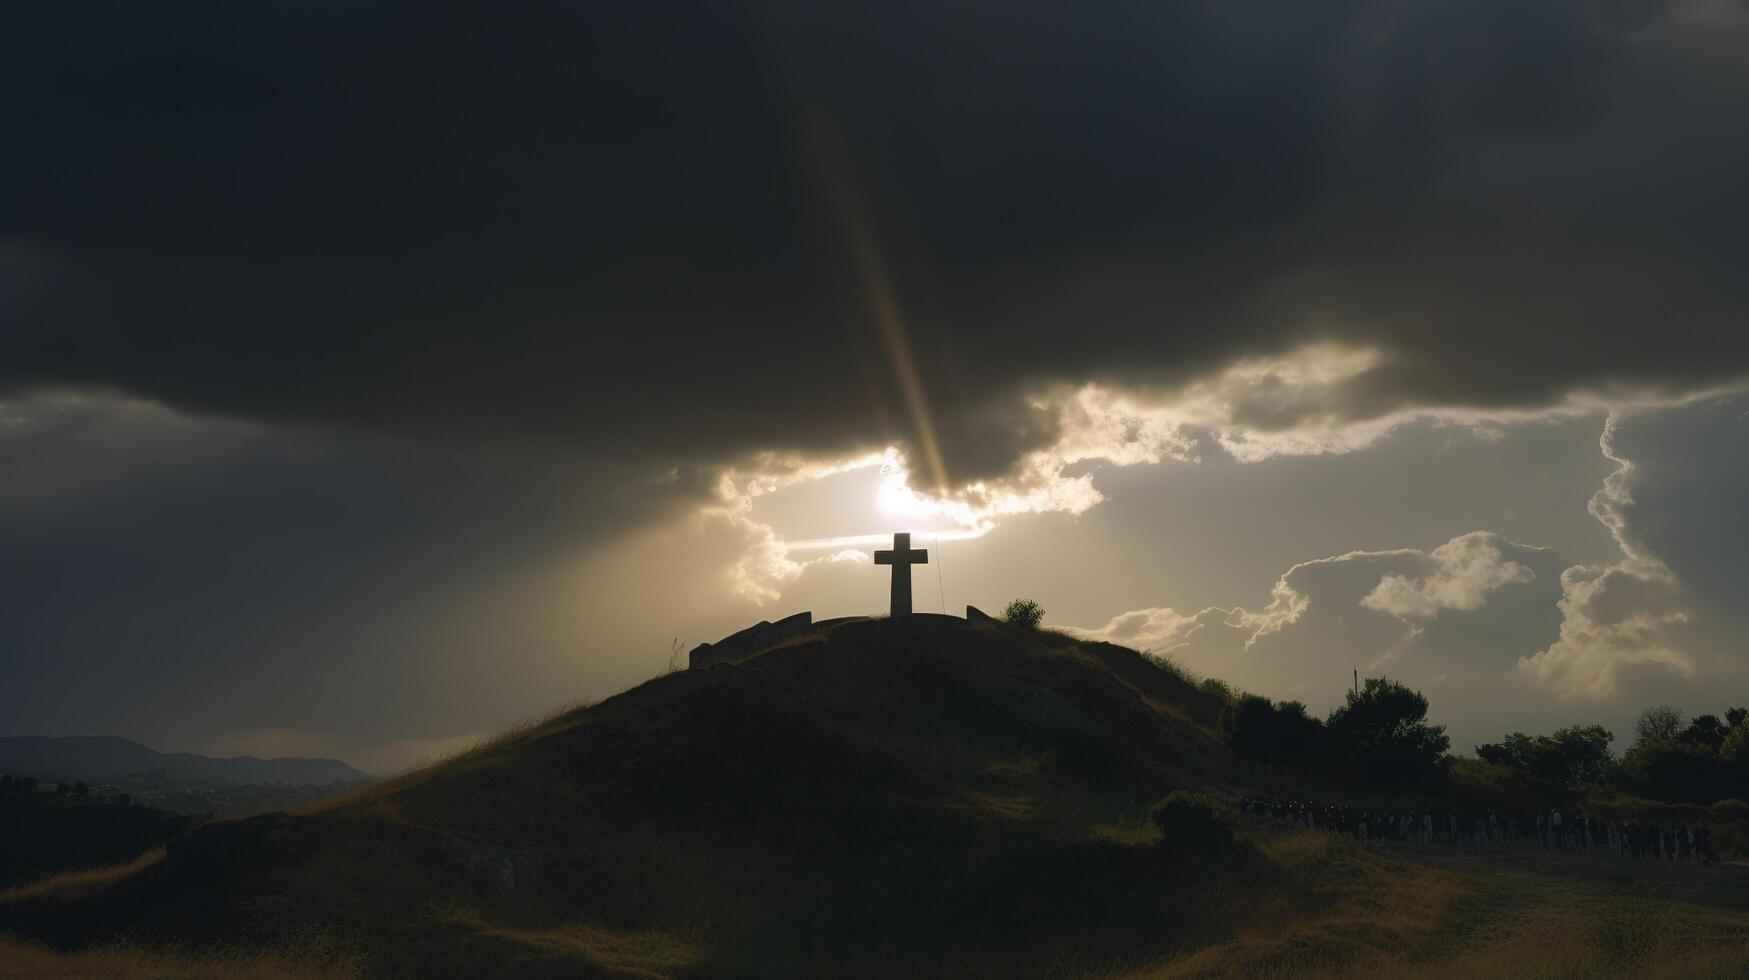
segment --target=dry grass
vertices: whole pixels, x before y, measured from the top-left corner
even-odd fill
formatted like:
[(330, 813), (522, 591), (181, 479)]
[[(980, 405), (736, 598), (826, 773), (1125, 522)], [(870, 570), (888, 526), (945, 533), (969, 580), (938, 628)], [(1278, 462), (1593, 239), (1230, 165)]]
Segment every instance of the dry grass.
[(23, 980), (50, 980), (54, 978), (104, 978), (108, 980), (364, 980), (365, 975), (353, 960), (319, 951), (306, 957), (292, 958), (277, 955), (219, 952), (193, 953), (137, 947), (115, 946), (65, 954), (46, 947), (0, 936), (0, 978)]
[(1254, 827), (1260, 848), (1294, 877), (1291, 888), (1263, 890), (1238, 918), (1233, 939), (1121, 976), (1129, 980), (1241, 977), (1277, 980), (1300, 978), (1502, 978), (1506, 980), (1580, 980), (1584, 978), (1749, 978), (1749, 877), (1737, 870), (1625, 866), (1595, 859), (1456, 851), (1376, 850), (1315, 833)]
[(294, 812), (305, 815), (354, 811), (364, 815), (384, 816), (388, 799), (401, 790), (449, 771), (490, 758), (497, 751), (532, 738), (555, 734), (581, 723), (580, 711), (593, 705), (593, 700), (580, 700), (561, 704), (539, 716), (531, 717), (502, 731), (480, 739), (470, 746), (416, 765), (406, 770), (346, 792), (327, 797)]
[(27, 901), (32, 902), (61, 903), (83, 898), (162, 861), (166, 854), (165, 849), (161, 847), (145, 852), (131, 862), (98, 868), (74, 870), (60, 873), (44, 879), (0, 891), (0, 906)]
[(455, 912), (447, 916), (448, 921), (464, 926), (481, 935), (519, 945), (544, 956), (562, 960), (580, 960), (614, 974), (646, 980), (668, 980), (701, 963), (704, 957), (696, 947), (656, 932), (627, 933), (587, 923), (573, 923), (550, 929), (525, 929), (492, 924), (472, 913)]

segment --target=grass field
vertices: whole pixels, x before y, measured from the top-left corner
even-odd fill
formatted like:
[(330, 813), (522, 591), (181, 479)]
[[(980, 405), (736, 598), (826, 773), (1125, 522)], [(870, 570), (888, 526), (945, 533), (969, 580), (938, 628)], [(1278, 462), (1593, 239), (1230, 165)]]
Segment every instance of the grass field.
[[(1371, 846), (1251, 817), (1240, 828), (1274, 871), (1222, 896), (1223, 919), (1213, 931), (1187, 942), (1181, 952), (1146, 967), (1090, 971), (1066, 965), (1098, 958), (1077, 950), (1054, 975), (1092, 980), (1179, 980), (1204, 977), (1303, 978), (1487, 977), (1508, 980), (1576, 980), (1580, 978), (1749, 978), (1749, 867), (1728, 864), (1707, 868), (1598, 858), (1468, 849)], [(455, 928), (489, 943), (498, 963), (534, 974), (664, 978), (764, 975), (747, 951), (731, 955), (656, 932), (627, 932), (576, 921), (535, 928), (505, 926), (463, 909), (438, 913)], [(0, 938), (0, 978), (112, 977), (205, 980), (350, 980), (371, 975), (356, 958), (319, 944), (279, 954), (174, 950), (118, 944), (67, 954), (12, 938)], [(77, 893), (148, 865), (138, 864), (63, 884)], [(974, 959), (962, 962), (963, 976), (991, 975)], [(1123, 950), (1112, 949), (1113, 962), (1129, 961)]]
[(1113, 980), (1179, 980), (1202, 977), (1303, 978), (1485, 977), (1506, 980), (1576, 980), (1580, 978), (1749, 978), (1749, 866), (1721, 865), (1710, 868), (1536, 853), (1442, 848), (1381, 848), (1250, 819), (1247, 830), (1290, 875), (1290, 886), (1259, 898), (1253, 910), (1236, 916), (1234, 937), (1142, 969), (1107, 974)]
[(365, 976), (350, 959), (317, 953), (296, 957), (269, 954), (177, 951), (125, 945), (116, 945), (73, 953), (63, 953), (32, 943), (0, 935), (0, 980), (203, 980), (364, 980)]

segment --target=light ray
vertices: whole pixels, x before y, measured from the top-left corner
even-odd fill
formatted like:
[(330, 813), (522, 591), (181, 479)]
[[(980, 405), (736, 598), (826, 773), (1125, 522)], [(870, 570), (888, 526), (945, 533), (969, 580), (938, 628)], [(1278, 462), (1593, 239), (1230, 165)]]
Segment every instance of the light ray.
[(849, 249), (858, 275), (869, 300), (873, 322), (906, 406), (921, 451), (938, 493), (946, 493), (949, 483), (915, 353), (868, 209), (837, 133), (819, 112), (814, 112), (809, 127), (809, 146)]

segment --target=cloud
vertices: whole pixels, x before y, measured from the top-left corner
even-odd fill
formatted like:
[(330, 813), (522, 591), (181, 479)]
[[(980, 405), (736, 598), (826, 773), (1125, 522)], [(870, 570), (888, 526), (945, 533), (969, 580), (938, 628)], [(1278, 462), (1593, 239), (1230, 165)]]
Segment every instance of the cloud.
[(1502, 558), (1502, 545), (1506, 543), (1495, 534), (1477, 531), (1454, 539), (1428, 553), (1428, 568), (1418, 577), (1388, 573), (1371, 592), (1359, 602), (1362, 607), (1388, 613), (1403, 619), (1425, 619), (1433, 617), (1442, 609), (1473, 610), (1481, 608), (1488, 593), (1508, 584), (1535, 580), (1535, 574), (1528, 566)]
[(1441, 719), (1452, 723), (1460, 745), (1513, 729), (1571, 723), (1575, 709), (1623, 731), (1640, 707), (1666, 702), (1717, 712), (1722, 692), (1739, 689), (1749, 671), (1740, 654), (1749, 626), (1736, 604), (1705, 601), (1734, 589), (1739, 568), (1725, 557), (1749, 553), (1738, 502), (1749, 483), (1749, 467), (1738, 465), (1749, 436), (1740, 411), (1747, 395), (1728, 395), (1610, 414), (1598, 442), (1602, 455), (1614, 465), (1586, 507), (1617, 545), (1617, 559), (1568, 565), (1551, 549), (1518, 544), (1486, 530), (1464, 534), (1430, 550), (1357, 551), (1292, 566), (1275, 584), (1270, 605), (1261, 613), (1220, 606), (1182, 613), (1165, 606), (1125, 612), (1087, 634), (1171, 654), (1195, 669), (1271, 695), (1328, 707), (1341, 689), (1330, 681), (1351, 669), (1387, 674), (1427, 688)]
[[(1218, 389), (1231, 425), (1221, 445), (1240, 458), (1432, 406), (1504, 412), (1560, 405), (1576, 391), (1671, 396), (1741, 379), (1749, 364), (1745, 170), (1749, 168), (1749, 12), (1710, 0), (1607, 6), (1565, 1), (1237, 7), (1215, 0), (1116, 11), (1021, 4), (987, 17), (927, 4), (727, 5), (679, 19), (654, 10), (418, 8), (384, 0), (333, 7), (178, 14), (15, 5), (4, 16), (0, 61), (20, 99), (0, 110), (14, 148), (0, 164), (9, 203), (0, 240), (0, 386), (109, 386), (190, 414), (453, 439), (536, 440), (609, 455), (659, 471), (725, 465), (768, 450), (831, 458), (893, 446), (922, 459), (903, 388), (887, 364), (849, 241), (874, 241), (906, 324), (947, 468), (956, 486), (1007, 477), (1064, 440), (1075, 406), (1050, 394), (1093, 387), (1181, 401)], [(806, 148), (818, 118), (843, 135), (846, 180), (867, 200), (867, 227), (846, 229)], [(1126, 436), (1145, 453), (1184, 452), (1197, 433), (1141, 428)], [(1306, 349), (1334, 351), (1323, 373), (1267, 367)]]
[(1440, 609), (1477, 610), (1490, 592), (1510, 584), (1534, 581), (1536, 577), (1529, 567), (1501, 557), (1507, 552), (1517, 555), (1542, 551), (1507, 542), (1488, 532), (1472, 532), (1428, 552), (1414, 550), (1360, 551), (1295, 564), (1274, 583), (1269, 604), (1254, 612), (1240, 607), (1211, 607), (1188, 615), (1163, 607), (1124, 612), (1088, 635), (1183, 657), (1193, 668), (1229, 678), (1236, 668), (1248, 681), (1286, 665), (1271, 662), (1284, 647), (1303, 646), (1294, 655), (1304, 666), (1308, 653), (1303, 647), (1308, 633), (1367, 634), (1371, 644), (1342, 648), (1341, 655), (1379, 662), (1418, 634), (1419, 628), (1404, 620), (1434, 616)]
[(1611, 413), (1599, 440), (1603, 455), (1618, 465), (1587, 505), (1591, 514), (1610, 531), (1623, 556), (1619, 562), (1571, 567), (1562, 573), (1562, 624), (1559, 642), (1521, 662), (1522, 668), (1561, 692), (1606, 696), (1615, 692), (1618, 667), (1635, 664), (1660, 664), (1686, 677), (1693, 673), (1693, 663), (1680, 649), (1688, 644), (1690, 614), (1682, 586), (1666, 564), (1647, 547), (1631, 523), (1635, 503), (1632, 491), (1639, 471), (1633, 461), (1615, 453), (1614, 439), (1622, 416)]
[[(710, 497), (684, 480), (639, 484), (638, 472), (605, 462), (509, 447), (437, 447), (407, 440), (192, 416), (127, 396), (64, 393), (0, 402), (0, 618), (7, 626), (0, 652), (0, 715), (12, 732), (125, 733), (166, 745), (188, 745), (217, 731), (320, 731), (349, 744), (445, 738), (500, 727), (548, 704), (553, 688), (590, 690), (653, 672), (661, 653), (639, 630), (669, 600), (692, 612), (724, 601), (717, 583), (692, 591), (705, 574), (674, 575), (661, 593), (646, 586), (684, 550), (727, 567), (734, 556), (708, 553), (698, 542), (653, 540), (639, 528), (679, 526)], [(599, 644), (582, 685), (572, 673), (581, 636)], [(678, 628), (666, 616), (653, 631)]]

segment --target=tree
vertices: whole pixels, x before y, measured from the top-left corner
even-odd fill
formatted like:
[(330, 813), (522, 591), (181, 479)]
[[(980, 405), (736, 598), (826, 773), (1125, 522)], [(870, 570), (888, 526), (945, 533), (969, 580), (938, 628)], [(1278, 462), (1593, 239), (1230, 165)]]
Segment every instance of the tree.
[(1685, 719), (1681, 711), (1668, 705), (1644, 709), (1635, 725), (1635, 747), (1651, 742), (1675, 740), (1685, 727)]
[(1492, 764), (1517, 770), (1534, 777), (1574, 788), (1601, 784), (1608, 774), (1612, 761), (1609, 745), (1615, 736), (1602, 725), (1564, 727), (1550, 736), (1528, 736), (1521, 732), (1510, 733), (1502, 742), (1476, 746), (1477, 756)]
[(1623, 757), (1619, 769), (1622, 781), (1636, 794), (1663, 800), (1708, 803), (1729, 795), (1727, 768), (1718, 756), (1704, 748), (1676, 739), (1655, 739), (1635, 744)]
[(1036, 629), (1042, 621), (1044, 614), (1042, 606), (1034, 600), (1020, 598), (1016, 598), (1004, 608), (1003, 617), (1006, 622), (1028, 629)]
[(1424, 695), (1383, 677), (1367, 679), (1361, 690), (1347, 692), (1344, 703), (1332, 712), (1326, 727), (1363, 781), (1382, 786), (1429, 787), (1442, 783), (1452, 761), (1446, 753), (1451, 743), (1442, 726), (1428, 724), (1425, 719), (1429, 704)]
[(1745, 721), (1749, 721), (1749, 710), (1742, 707), (1737, 707), (1725, 710), (1725, 717), (1727, 725), (1733, 729), (1744, 727)]
[(1719, 759), (1726, 764), (1737, 769), (1741, 778), (1749, 778), (1749, 725), (1739, 724), (1733, 727), (1718, 751)]
[(1217, 720), (1217, 734), (1241, 756), (1263, 762), (1306, 760), (1315, 758), (1324, 744), (1324, 727), (1318, 719), (1309, 716), (1303, 703), (1292, 701), (1277, 703), (1259, 695), (1244, 694), (1223, 707)]
[(1693, 718), (1680, 735), (1681, 740), (1686, 743), (1716, 753), (1730, 729), (1716, 715), (1704, 714)]

